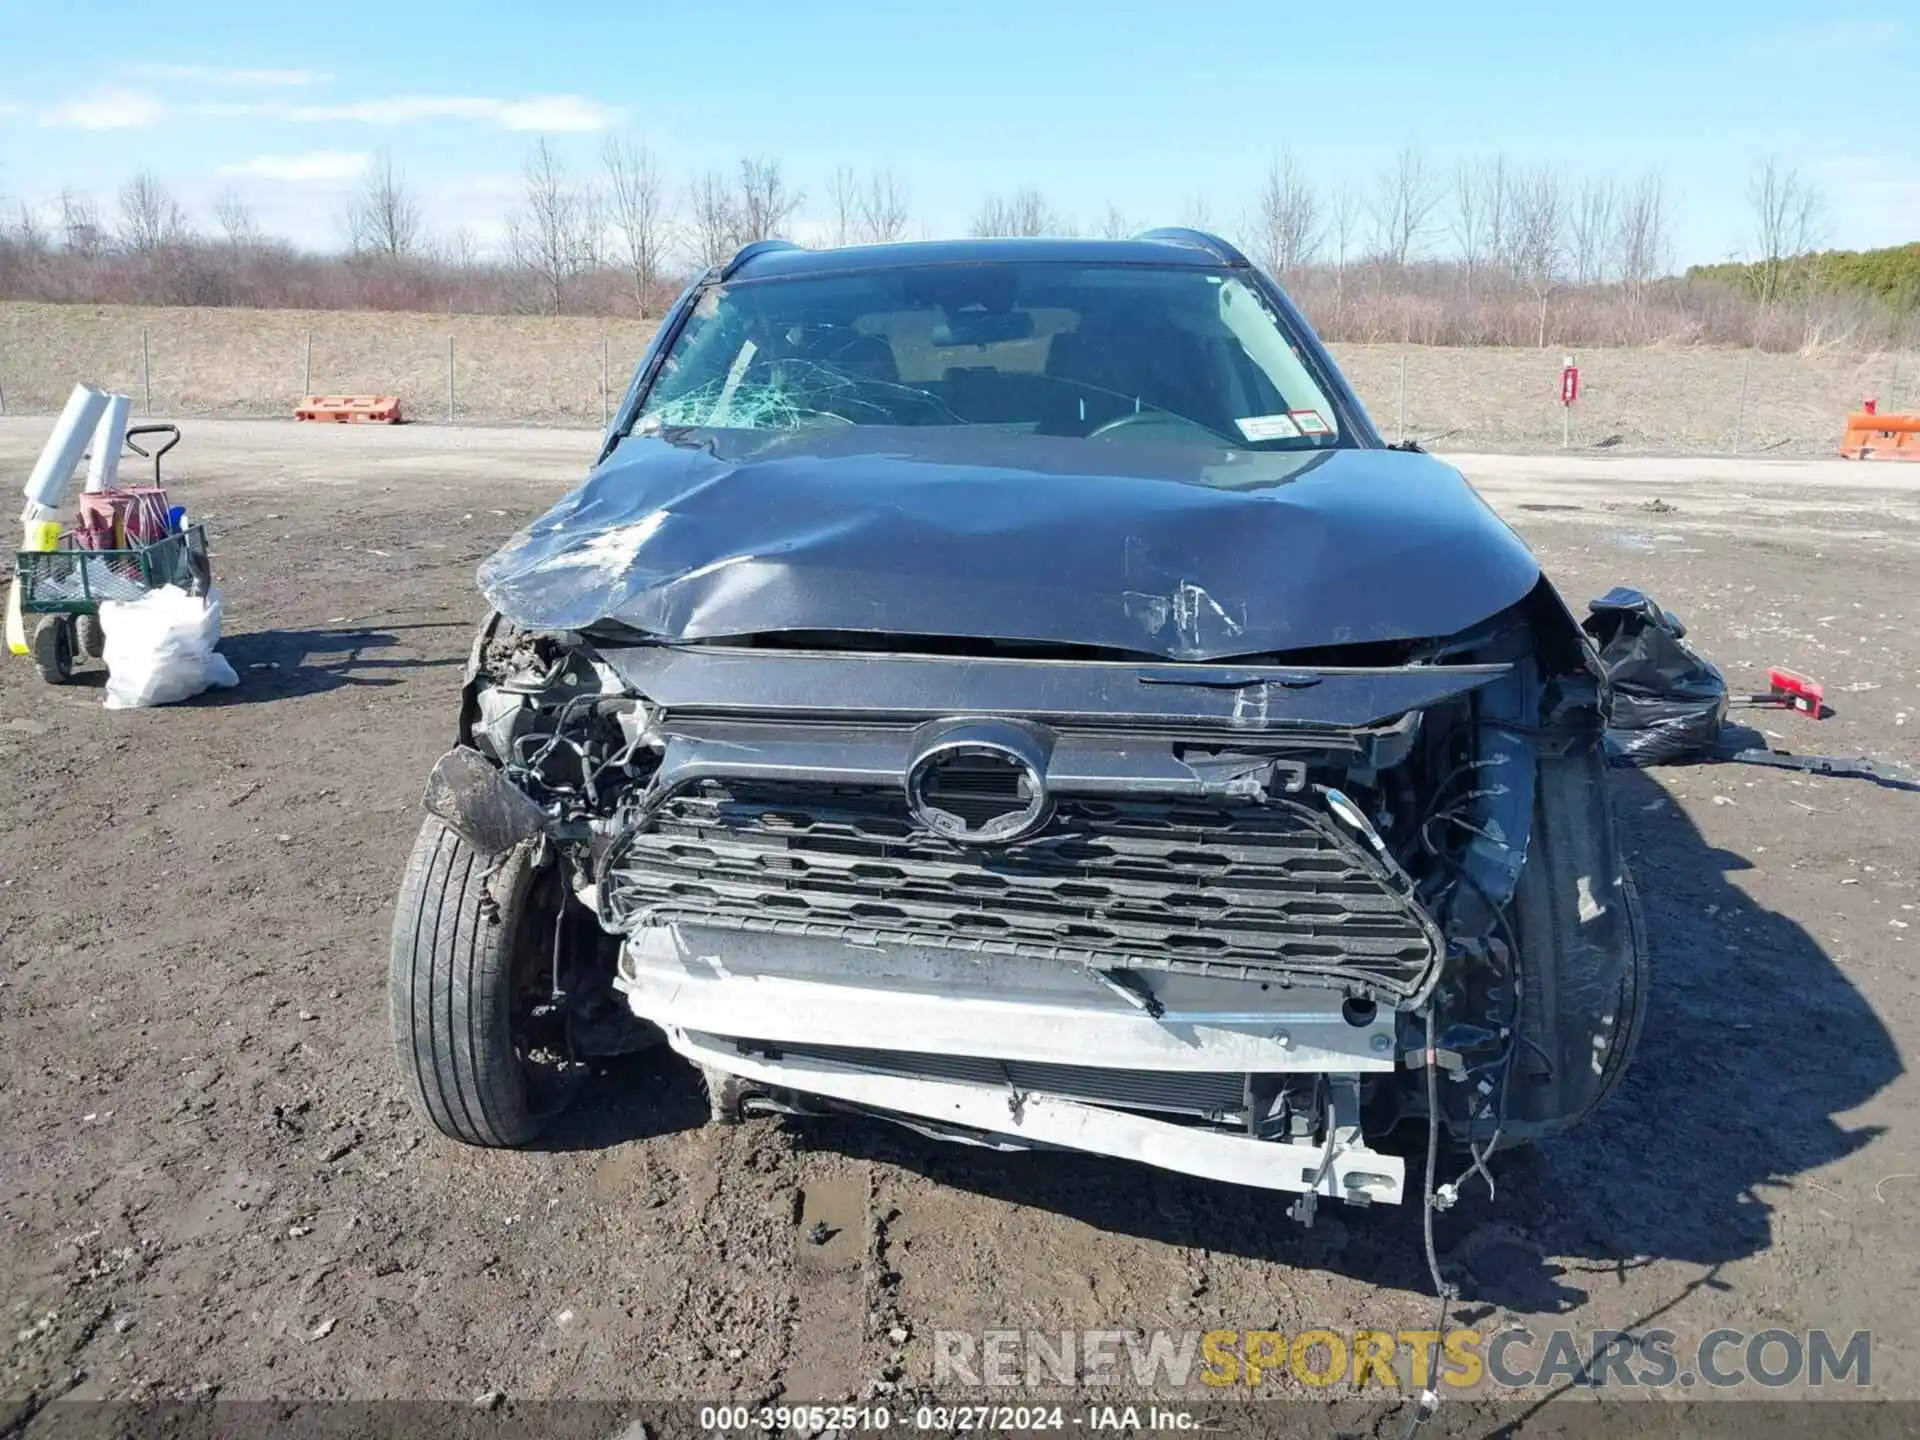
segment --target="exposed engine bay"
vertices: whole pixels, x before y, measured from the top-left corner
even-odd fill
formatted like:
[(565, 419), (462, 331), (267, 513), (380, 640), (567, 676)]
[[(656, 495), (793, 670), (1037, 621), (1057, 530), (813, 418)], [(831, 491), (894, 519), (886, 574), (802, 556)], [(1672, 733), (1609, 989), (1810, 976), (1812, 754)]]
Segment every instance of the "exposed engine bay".
[(794, 631), (662, 645), (614, 623), (567, 631), (526, 630), (496, 616), (475, 644), (457, 748), (436, 767), (428, 807), (486, 853), (530, 847), (576, 901), (556, 919), (544, 1046), (576, 1058), (640, 1042), (607, 1023), (609, 995), (706, 1073), (717, 1108), (865, 1112), (976, 1145), (1088, 1150), (1301, 1196), (1292, 1213), (1309, 1220), (1317, 1198), (1398, 1202), (1409, 1184), (1394, 1128), (1435, 1114), (1470, 1160), (1575, 1124), (1605, 1095), (1627, 1059), (1645, 995), (1637, 921), (1609, 821), (1599, 686), (1579, 630), (1544, 580), (1516, 603), (1457, 635), (1178, 663), (1056, 646)]

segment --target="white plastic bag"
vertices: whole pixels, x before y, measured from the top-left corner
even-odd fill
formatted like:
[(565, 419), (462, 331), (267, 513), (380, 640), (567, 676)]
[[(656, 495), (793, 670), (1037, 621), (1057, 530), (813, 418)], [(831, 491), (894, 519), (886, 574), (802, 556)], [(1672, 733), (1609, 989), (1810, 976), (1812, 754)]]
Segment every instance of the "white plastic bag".
[(147, 707), (175, 703), (214, 688), (235, 687), (239, 679), (228, 661), (214, 649), (221, 636), (222, 606), (219, 590), (211, 588), (203, 600), (176, 586), (163, 586), (134, 601), (102, 601), (99, 612), (104, 634), (103, 658), (108, 669), (105, 706), (110, 709)]

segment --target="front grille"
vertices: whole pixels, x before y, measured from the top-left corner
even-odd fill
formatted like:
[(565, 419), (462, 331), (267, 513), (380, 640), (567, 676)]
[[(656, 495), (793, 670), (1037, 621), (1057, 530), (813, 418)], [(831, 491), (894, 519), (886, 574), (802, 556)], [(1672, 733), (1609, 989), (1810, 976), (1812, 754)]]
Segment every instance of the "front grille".
[(1124, 1109), (1170, 1113), (1218, 1121), (1245, 1117), (1245, 1076), (1239, 1073), (1128, 1070), (819, 1045), (768, 1044), (742, 1040), (731, 1042), (742, 1054), (825, 1064), (874, 1074), (961, 1082), (1005, 1090), (1012, 1094), (1041, 1094)]
[(1292, 801), (1237, 809), (1186, 803), (1063, 800), (1039, 835), (1002, 849), (958, 846), (916, 825), (898, 792), (815, 786), (709, 783), (663, 804), (649, 824), (622, 835), (607, 856), (602, 897), (609, 920), (622, 928), (668, 923), (1056, 958), (1110, 968), (1155, 968), (1242, 978), (1332, 977), (1395, 998), (1418, 992), (1435, 964), (1437, 931), (1330, 822)]

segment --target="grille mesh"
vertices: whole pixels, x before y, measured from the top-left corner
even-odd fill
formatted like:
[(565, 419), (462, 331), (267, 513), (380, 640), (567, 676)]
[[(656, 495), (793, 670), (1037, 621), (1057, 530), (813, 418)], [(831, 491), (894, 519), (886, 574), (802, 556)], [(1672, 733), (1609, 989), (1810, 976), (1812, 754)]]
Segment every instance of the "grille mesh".
[(1297, 803), (1231, 809), (1180, 803), (1063, 801), (1041, 834), (1005, 849), (960, 847), (917, 826), (897, 793), (830, 787), (707, 784), (660, 807), (651, 826), (624, 834), (608, 857), (605, 894), (610, 918), (622, 926), (673, 922), (880, 943), (905, 943), (1252, 978), (1316, 975), (1360, 983), (1391, 997), (1418, 991), (1435, 961), (1434, 933), (1419, 911), (1324, 820)]

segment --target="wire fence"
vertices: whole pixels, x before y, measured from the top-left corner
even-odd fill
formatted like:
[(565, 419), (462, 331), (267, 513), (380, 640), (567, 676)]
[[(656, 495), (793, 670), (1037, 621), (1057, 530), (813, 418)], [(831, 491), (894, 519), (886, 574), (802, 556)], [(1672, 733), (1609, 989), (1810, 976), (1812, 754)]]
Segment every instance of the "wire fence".
[[(651, 322), (586, 318), (71, 306), (0, 303), (0, 411), (16, 414), (54, 414), (79, 379), (130, 394), (139, 415), (285, 417), (308, 394), (397, 394), (406, 420), (429, 423), (600, 426), (620, 398), (654, 328)], [(1438, 450), (1578, 448), (1793, 455), (1833, 453), (1846, 414), (1870, 396), (1888, 413), (1920, 404), (1920, 353), (1784, 355), (1719, 346), (1621, 347), (1574, 353), (1582, 378), (1580, 401), (1570, 415), (1558, 403), (1562, 351), (1526, 348), (1335, 344), (1331, 348), (1386, 438), (1422, 440)]]
[[(1920, 404), (1920, 353), (1785, 355), (1742, 349), (1698, 346), (1602, 348), (1568, 354), (1555, 349), (1335, 345), (1330, 348), (1387, 439), (1417, 439), (1439, 450), (1575, 449), (1798, 456), (1834, 454), (1848, 413), (1872, 396), (1884, 412)], [(1579, 400), (1569, 411), (1559, 403), (1561, 366), (1569, 357), (1580, 369)]]
[(55, 412), (79, 379), (131, 395), (136, 414), (166, 416), (289, 417), (302, 397), (316, 394), (397, 394), (407, 421), (599, 426), (620, 396), (655, 327), (651, 322), (502, 316), (168, 309), (0, 304), (0, 382), (10, 414)]

